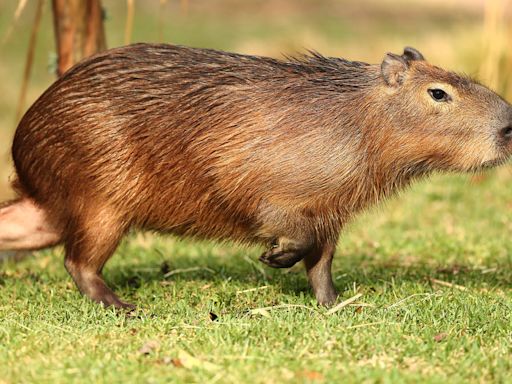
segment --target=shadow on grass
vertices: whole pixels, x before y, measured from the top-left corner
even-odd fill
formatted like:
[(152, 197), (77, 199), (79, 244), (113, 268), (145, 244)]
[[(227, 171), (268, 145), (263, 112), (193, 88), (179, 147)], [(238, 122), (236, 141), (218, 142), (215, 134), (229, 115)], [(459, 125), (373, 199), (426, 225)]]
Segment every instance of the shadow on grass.
[[(128, 262), (121, 267), (113, 266), (107, 270), (106, 279), (112, 288), (119, 289), (137, 290), (152, 281), (173, 281), (178, 282), (190, 281), (204, 284), (229, 281), (244, 290), (264, 285), (272, 285), (284, 294), (297, 295), (303, 291), (312, 296), (302, 262), (287, 270), (270, 268), (258, 262), (257, 258), (252, 255), (249, 259), (236, 255), (228, 258), (212, 256), (207, 258), (195, 259), (184, 256), (178, 256), (168, 260), (144, 262), (135, 266)], [(337, 263), (333, 269), (333, 277), (336, 288), (342, 293), (353, 288), (355, 284), (359, 289), (379, 292), (385, 289), (407, 285), (435, 286), (436, 290), (445, 283), (449, 289), (451, 284), (458, 285), (455, 289), (469, 288), (473, 291), (486, 291), (496, 289), (509, 289), (512, 282), (512, 262), (498, 259), (492, 268), (478, 267), (470, 263), (428, 264), (420, 261), (415, 264), (403, 264), (379, 260), (373, 262), (364, 257), (355, 255), (351, 258), (345, 256), (342, 263)]]
[[(302, 263), (299, 263), (291, 269), (272, 269), (260, 263), (257, 259), (258, 252), (253, 249), (227, 248), (227, 253), (219, 255), (206, 246), (204, 249), (199, 245), (196, 250), (201, 248), (201, 253), (192, 255), (185, 251), (168, 250), (164, 252), (158, 252), (156, 248), (144, 249), (136, 249), (121, 246), (119, 251), (107, 265), (105, 273), (107, 284), (116, 291), (124, 291), (131, 294), (137, 294), (155, 283), (164, 285), (176, 283), (182, 284), (195, 283), (198, 288), (210, 284), (221, 286), (227, 282), (237, 290), (251, 289), (267, 285), (273, 287), (275, 291), (291, 296), (304, 296), (313, 298)], [(359, 291), (371, 291), (377, 293), (407, 287), (408, 292), (412, 286), (417, 286), (420, 290), (441, 288), (443, 283), (447, 283), (445, 289), (449, 289), (451, 284), (469, 288), (470, 292), (483, 292), (497, 290), (509, 290), (512, 282), (512, 264), (506, 256), (494, 259), (492, 268), (479, 267), (470, 262), (456, 263), (427, 262), (419, 256), (411, 261), (402, 262), (381, 256), (372, 257), (366, 254), (343, 254), (335, 259), (333, 274), (334, 283), (340, 294), (356, 286)], [(58, 264), (62, 261), (62, 252), (51, 253), (51, 269), (34, 264), (41, 255), (30, 256), (9, 272), (0, 272), (0, 285), (4, 285), (8, 280), (13, 279), (47, 285), (58, 280), (63, 272)]]

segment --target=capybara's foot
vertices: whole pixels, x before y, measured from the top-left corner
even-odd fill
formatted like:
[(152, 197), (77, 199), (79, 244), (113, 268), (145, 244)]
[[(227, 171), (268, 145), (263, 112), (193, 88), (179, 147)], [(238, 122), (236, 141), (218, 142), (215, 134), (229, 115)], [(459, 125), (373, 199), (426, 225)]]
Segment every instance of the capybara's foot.
[(334, 287), (327, 287), (319, 289), (315, 292), (315, 296), (319, 304), (328, 307), (330, 307), (336, 302), (338, 295)]
[(109, 288), (103, 283), (104, 287), (98, 291), (98, 293), (93, 295), (89, 295), (94, 302), (100, 303), (106, 308), (113, 307), (120, 310), (128, 311), (132, 311), (136, 309), (136, 306), (130, 303), (126, 302), (122, 300)]
[(125, 310), (132, 310), (136, 308), (134, 305), (123, 301), (108, 287), (102, 278), (101, 275), (96, 272), (85, 269), (77, 269), (75, 265), (68, 259), (66, 261), (66, 266), (77, 286), (82, 294), (88, 297), (95, 302), (101, 304), (105, 307), (113, 307)]
[(136, 309), (134, 305), (123, 301), (108, 287), (100, 277), (96, 277), (87, 283), (86, 282), (87, 286), (81, 285), (80, 290), (94, 301), (102, 304), (106, 307), (114, 307), (120, 309), (131, 310)]
[(127, 312), (131, 312), (135, 310), (136, 309), (136, 305), (126, 302), (123, 301), (118, 298), (117, 301), (113, 302), (109, 305), (106, 305), (106, 307), (113, 307), (117, 309), (126, 311)]
[(284, 251), (279, 248), (272, 248), (260, 256), (259, 261), (271, 267), (276, 268), (289, 268), (291, 267), (304, 258), (304, 253), (297, 251)]

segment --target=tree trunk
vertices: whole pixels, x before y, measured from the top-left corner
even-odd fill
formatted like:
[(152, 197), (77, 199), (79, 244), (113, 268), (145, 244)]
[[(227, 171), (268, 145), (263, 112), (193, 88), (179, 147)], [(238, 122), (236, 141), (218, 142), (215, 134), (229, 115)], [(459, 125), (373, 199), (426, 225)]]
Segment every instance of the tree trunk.
[(57, 75), (60, 76), (80, 60), (102, 50), (106, 49), (106, 42), (103, 21), (103, 14), (101, 4), (101, 0), (52, 0), (53, 7), (54, 29), (55, 33), (58, 59)]

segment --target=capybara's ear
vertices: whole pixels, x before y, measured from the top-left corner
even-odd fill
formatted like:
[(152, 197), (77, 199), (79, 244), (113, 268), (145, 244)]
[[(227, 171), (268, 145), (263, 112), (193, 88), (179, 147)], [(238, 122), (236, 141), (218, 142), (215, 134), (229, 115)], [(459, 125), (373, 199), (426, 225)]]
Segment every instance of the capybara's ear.
[(382, 75), (385, 81), (389, 86), (393, 87), (397, 87), (401, 85), (404, 81), (406, 72), (408, 68), (408, 64), (406, 60), (401, 56), (388, 52), (381, 65), (381, 69)]
[(403, 52), (402, 57), (408, 61), (425, 61), (424, 57), (419, 51), (414, 48), (410, 47), (405, 47)]

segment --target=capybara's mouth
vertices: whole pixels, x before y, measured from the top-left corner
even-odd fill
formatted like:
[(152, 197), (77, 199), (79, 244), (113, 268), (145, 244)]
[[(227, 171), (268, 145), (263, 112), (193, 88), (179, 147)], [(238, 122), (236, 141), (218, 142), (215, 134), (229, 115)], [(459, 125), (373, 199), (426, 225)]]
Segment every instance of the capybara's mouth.
[(497, 167), (506, 163), (509, 158), (510, 157), (506, 156), (495, 159), (490, 160), (483, 162), (478, 168), (477, 166), (477, 170), (483, 170), (492, 168)]

